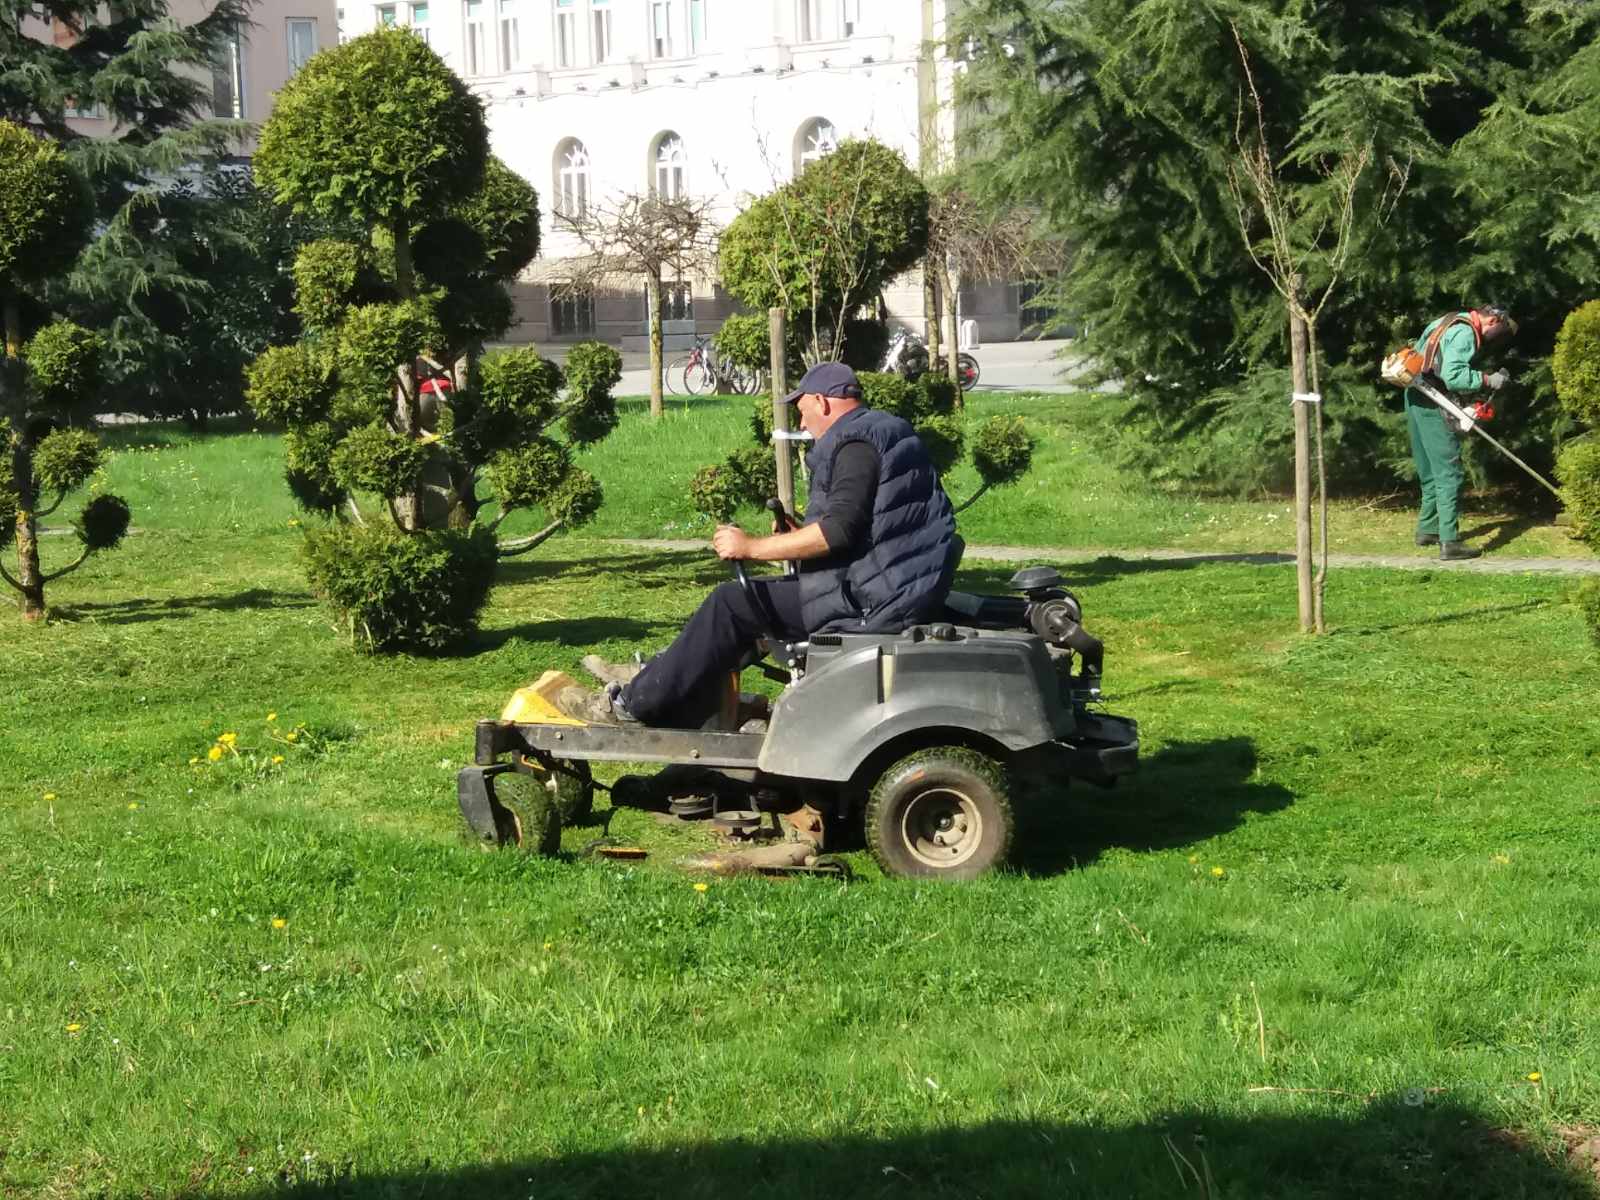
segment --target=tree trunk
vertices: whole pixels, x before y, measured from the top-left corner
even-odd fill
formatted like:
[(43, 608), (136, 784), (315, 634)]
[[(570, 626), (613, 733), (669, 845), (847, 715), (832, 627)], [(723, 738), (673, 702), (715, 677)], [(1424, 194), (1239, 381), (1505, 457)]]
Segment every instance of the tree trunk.
[[(1296, 401), (1291, 404), (1295, 429), (1295, 507), (1298, 614), (1302, 633), (1314, 630), (1311, 530), (1310, 433), (1310, 414), (1306, 403)], [(1304, 322), (1291, 305), (1290, 324), (1292, 387), (1297, 394), (1311, 391), (1307, 369), (1307, 350), (1308, 332)]]
[(20, 356), (21, 338), (20, 307), (17, 298), (13, 295), (8, 295), (4, 300), (3, 311), (5, 342), (5, 356), (14, 360)]
[[(769, 308), (769, 358), (775, 434), (790, 432), (790, 406), (784, 401), (788, 391), (787, 370), (787, 341), (786, 310), (781, 307)], [(784, 437), (774, 437), (774, 448), (778, 497), (786, 513), (794, 513), (793, 455), (791, 442)]]
[(13, 480), (18, 502), (15, 528), (18, 568), (17, 585), (22, 597), (22, 614), (25, 621), (36, 622), (45, 618), (44, 582), (39, 557), (35, 508), (37, 497), (32, 468), (32, 446), (25, 436), (14, 430), (9, 450), (12, 455)]
[[(420, 409), (417, 402), (416, 374), (413, 362), (396, 364), (396, 391), (393, 424), (396, 431), (406, 437), (417, 438), (423, 433)], [(415, 277), (409, 238), (409, 223), (403, 215), (395, 218), (391, 226), (394, 251), (396, 289), (404, 300), (415, 299)], [(420, 490), (395, 497), (390, 503), (390, 510), (398, 526), (407, 532), (418, 532), (427, 525), (425, 498)]]
[(944, 341), (947, 347), (946, 364), (948, 378), (956, 385), (956, 405), (958, 409), (963, 407), (958, 358), (960, 342), (958, 323), (959, 319), (959, 275), (950, 270), (947, 262), (943, 267), (940, 283), (944, 304)]
[[(1324, 405), (1320, 401), (1315, 405), (1314, 432), (1314, 446), (1317, 476), (1318, 544), (1317, 570), (1313, 585), (1313, 613), (1315, 630), (1319, 635), (1327, 632), (1325, 617), (1325, 592), (1329, 561), (1329, 521), (1327, 495), (1327, 478), (1323, 436), (1324, 430)], [(1308, 348), (1310, 363), (1311, 390), (1320, 395), (1320, 376), (1316, 327), (1308, 324)]]
[(924, 275), (924, 301), (925, 341), (930, 365), (939, 352), (941, 342), (940, 329), (940, 305), (937, 267), (925, 260)]
[(652, 418), (660, 418), (663, 414), (662, 377), (663, 370), (662, 303), (662, 284), (659, 269), (647, 273), (646, 280), (649, 327), (650, 369), (650, 411)]

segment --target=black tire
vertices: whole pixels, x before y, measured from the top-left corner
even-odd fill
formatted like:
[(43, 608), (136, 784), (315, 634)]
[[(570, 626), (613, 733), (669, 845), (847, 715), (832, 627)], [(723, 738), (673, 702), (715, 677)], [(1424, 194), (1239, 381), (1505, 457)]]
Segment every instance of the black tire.
[(495, 778), (495, 798), (507, 817), (499, 822), (499, 846), (518, 849), (525, 853), (543, 856), (553, 856), (559, 851), (562, 823), (560, 809), (554, 797), (536, 777), (512, 772)]
[(980, 375), (980, 370), (978, 362), (971, 354), (961, 353), (957, 357), (959, 384), (960, 388), (963, 392), (970, 391), (978, 382)]
[(872, 789), (865, 812), (866, 844), (887, 875), (970, 881), (1003, 863), (1010, 852), (1014, 822), (1004, 771), (993, 758), (963, 747), (940, 747), (917, 751), (887, 767)]
[(712, 393), (716, 390), (716, 377), (704, 356), (698, 359), (690, 361), (683, 370), (683, 387), (686, 394), (695, 396)]
[(556, 770), (548, 771), (535, 760), (525, 759), (525, 764), (533, 773), (524, 777), (536, 784), (540, 784), (558, 807), (563, 825), (585, 824), (590, 818), (593, 810), (594, 789), (590, 765), (587, 761), (555, 759)]
[(663, 369), (664, 382), (668, 391), (672, 394), (681, 394), (680, 385), (673, 381), (682, 379), (683, 374), (689, 363), (689, 355), (680, 355), (669, 362)]

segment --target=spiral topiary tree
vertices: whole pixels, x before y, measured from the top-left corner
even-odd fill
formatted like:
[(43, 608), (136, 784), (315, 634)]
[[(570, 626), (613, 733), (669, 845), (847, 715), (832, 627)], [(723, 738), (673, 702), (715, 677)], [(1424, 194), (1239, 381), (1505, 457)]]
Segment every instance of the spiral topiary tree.
[(0, 542), (16, 541), (17, 571), (15, 577), (0, 563), (0, 577), (20, 594), (23, 619), (36, 622), (46, 616), (44, 585), (80, 567), (93, 553), (119, 544), (131, 520), (126, 502), (107, 494), (89, 500), (74, 524), (81, 548), (76, 560), (46, 573), (41, 564), (37, 525), (97, 471), (103, 458), (99, 441), (92, 433), (69, 426), (74, 413), (92, 401), (102, 381), (103, 345), (97, 334), (64, 320), (46, 324), (24, 343), (24, 310), (40, 311), (40, 284), (69, 266), (88, 239), (94, 207), (86, 183), (68, 163), (60, 147), (8, 121), (0, 121), (0, 298), (5, 330), (5, 357), (0, 380), (0, 434), (8, 451), (0, 457)]
[[(501, 557), (530, 551), (556, 532), (588, 521), (601, 504), (601, 485), (573, 462), (573, 450), (607, 436), (617, 422), (611, 391), (620, 377), (620, 357), (609, 347), (590, 342), (573, 347), (564, 371), (529, 348), (482, 357), (483, 342), (507, 329), (514, 317), (506, 285), (539, 250), (538, 200), (533, 188), (489, 154), (481, 103), (426, 45), (406, 29), (381, 29), (318, 55), (280, 92), (255, 160), (256, 176), (280, 203), (366, 228), (366, 241), (319, 240), (302, 248), (295, 264), (296, 308), (307, 330), (300, 342), (265, 350), (247, 372), (247, 396), (258, 417), (285, 426), (285, 480), (303, 507), (328, 516), (330, 525), (308, 531), (305, 559), (312, 584), (362, 648), (440, 648), (471, 633)], [(500, 539), (500, 526), (511, 513), (534, 506), (546, 514), (544, 528), (520, 538)]]
[[(1591, 547), (1600, 551), (1600, 299), (1583, 304), (1566, 317), (1556, 341), (1551, 365), (1557, 394), (1565, 410), (1588, 430), (1565, 443), (1557, 462), (1557, 477), (1562, 486), (1563, 500), (1573, 522), (1573, 533)], [(1579, 589), (1578, 603), (1597, 645), (1600, 645), (1600, 580), (1589, 580)]]
[[(946, 477), (967, 456), (979, 477), (979, 487), (954, 509), (959, 514), (992, 488), (1007, 486), (1022, 478), (1030, 468), (1035, 442), (1020, 416), (994, 416), (982, 422), (969, 434), (968, 420), (958, 407), (959, 388), (945, 377), (925, 374), (910, 382), (895, 373), (859, 373), (865, 405), (898, 415), (913, 425), (941, 476)], [(690, 481), (691, 506), (718, 522), (730, 521), (741, 504), (761, 504), (776, 493), (774, 456), (770, 447), (773, 417), (771, 400), (761, 397), (752, 409), (751, 428), (756, 444), (736, 451), (721, 463), (702, 468)]]

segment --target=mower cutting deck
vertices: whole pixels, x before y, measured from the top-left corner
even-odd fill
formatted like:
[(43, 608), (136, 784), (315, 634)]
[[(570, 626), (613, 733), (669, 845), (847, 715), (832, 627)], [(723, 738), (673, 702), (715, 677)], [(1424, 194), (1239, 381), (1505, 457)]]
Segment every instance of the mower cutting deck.
[(1030, 762), (1060, 777), (1109, 786), (1137, 766), (1138, 729), (1134, 721), (1090, 709), (1099, 702), (1102, 646), (1081, 627), (1081, 608), (1051, 568), (1030, 568), (1011, 580), (1019, 596), (950, 595), (945, 620), (886, 634), (817, 634), (805, 643), (769, 643), (765, 649), (788, 669), (762, 668), (787, 682), (768, 714), (762, 697), (741, 696), (732, 677), (718, 712), (697, 729), (587, 724), (560, 713), (553, 698), (573, 681), (555, 672), (517, 694), (500, 719), (478, 722), (474, 760), (458, 777), (458, 801), (469, 827), (486, 842), (525, 844), (527, 820), (495, 785), (510, 772), (533, 777), (565, 819), (585, 817), (592, 803), (591, 761), (665, 765), (650, 776), (625, 776), (610, 787), (613, 804), (713, 815), (720, 810), (782, 812), (810, 804), (837, 824), (862, 818), (866, 843), (888, 874), (970, 879), (1004, 861), (1013, 839), (1010, 769)]

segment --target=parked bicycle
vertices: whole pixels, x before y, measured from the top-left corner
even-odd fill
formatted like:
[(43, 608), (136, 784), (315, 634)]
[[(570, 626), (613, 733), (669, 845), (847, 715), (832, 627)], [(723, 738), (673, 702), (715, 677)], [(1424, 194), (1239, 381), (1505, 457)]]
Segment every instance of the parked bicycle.
[(761, 373), (748, 370), (717, 354), (712, 336), (700, 334), (689, 353), (675, 358), (665, 369), (667, 387), (675, 394), (698, 395), (721, 391), (753, 395), (761, 389)]
[[(881, 369), (886, 372), (899, 373), (905, 380), (914, 381), (931, 369), (938, 375), (946, 374), (946, 360), (942, 355), (930, 361), (925, 341), (903, 328), (896, 331), (891, 338)], [(956, 359), (960, 389), (964, 392), (970, 391), (976, 384), (980, 376), (980, 367), (974, 356), (965, 352), (959, 352)]]

